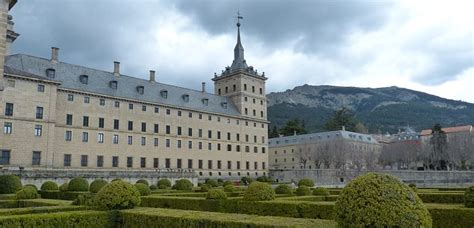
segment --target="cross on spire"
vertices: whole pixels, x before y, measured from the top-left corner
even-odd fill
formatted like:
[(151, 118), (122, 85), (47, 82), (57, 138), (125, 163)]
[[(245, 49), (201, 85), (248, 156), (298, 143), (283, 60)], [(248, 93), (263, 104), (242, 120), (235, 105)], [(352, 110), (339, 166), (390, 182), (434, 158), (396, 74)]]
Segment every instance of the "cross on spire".
[(235, 18), (237, 18), (237, 26), (240, 27), (240, 20), (244, 18), (241, 16), (239, 11), (238, 10), (237, 15)]

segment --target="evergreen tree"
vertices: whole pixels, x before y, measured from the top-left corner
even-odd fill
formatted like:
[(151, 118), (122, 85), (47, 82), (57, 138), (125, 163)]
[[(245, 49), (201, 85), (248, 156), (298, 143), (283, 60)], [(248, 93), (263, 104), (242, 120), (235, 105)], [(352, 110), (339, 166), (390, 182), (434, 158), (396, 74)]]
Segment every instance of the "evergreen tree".
[(440, 124), (435, 124), (433, 128), (432, 129), (432, 135), (430, 139), (431, 153), (430, 160), (435, 169), (446, 169), (447, 165), (448, 158), (447, 149), (447, 137), (446, 133), (442, 130), (442, 128)]
[(327, 121), (325, 125), (325, 129), (329, 131), (341, 130), (343, 126), (344, 126), (346, 130), (355, 132), (357, 131), (356, 126), (359, 121), (354, 117), (354, 113), (348, 109), (344, 107), (342, 109), (335, 111), (333, 116)]
[(273, 128), (269, 133), (269, 138), (274, 138), (279, 137), (279, 132), (276, 126), (273, 126)]
[(291, 121), (290, 119), (280, 131), (280, 133), (286, 136), (294, 135), (295, 133), (298, 134), (306, 134), (307, 132), (303, 124), (297, 119), (292, 119)]

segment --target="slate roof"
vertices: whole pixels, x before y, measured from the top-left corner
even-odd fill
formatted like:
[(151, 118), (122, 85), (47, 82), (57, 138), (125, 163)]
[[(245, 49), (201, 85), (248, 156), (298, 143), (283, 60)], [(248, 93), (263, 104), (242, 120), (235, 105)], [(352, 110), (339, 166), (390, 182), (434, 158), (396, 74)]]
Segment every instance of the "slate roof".
[(317, 133), (308, 134), (292, 136), (288, 136), (269, 139), (269, 147), (285, 146), (292, 145), (307, 143), (312, 143), (320, 141), (325, 141), (334, 140), (341, 137), (344, 139), (362, 142), (372, 144), (378, 144), (376, 139), (370, 135), (366, 134), (362, 134), (348, 131), (344, 131), (340, 130), (341, 131), (333, 131)]
[[(55, 69), (55, 80), (61, 83), (60, 88), (76, 90), (121, 98), (138, 100), (146, 102), (175, 106), (198, 111), (209, 112), (240, 117), (242, 117), (230, 99), (226, 97), (171, 85), (155, 82), (151, 82), (147, 80), (125, 75), (116, 76), (111, 72), (104, 71), (62, 62), (53, 63), (48, 59), (22, 54), (14, 54), (6, 57), (5, 63), (6, 67), (6, 72), (22, 72), (22, 76), (52, 80), (46, 76), (46, 69)], [(82, 75), (88, 75), (88, 84), (81, 83), (79, 77)], [(111, 81), (118, 81), (118, 88), (114, 89), (109, 86)], [(144, 86), (144, 94), (137, 93), (137, 86)], [(159, 94), (163, 89), (167, 91), (168, 95), (166, 99)], [(189, 95), (189, 101), (186, 102), (182, 95)], [(203, 99), (208, 99), (208, 106), (204, 104)], [(225, 109), (223, 103), (228, 103)]]

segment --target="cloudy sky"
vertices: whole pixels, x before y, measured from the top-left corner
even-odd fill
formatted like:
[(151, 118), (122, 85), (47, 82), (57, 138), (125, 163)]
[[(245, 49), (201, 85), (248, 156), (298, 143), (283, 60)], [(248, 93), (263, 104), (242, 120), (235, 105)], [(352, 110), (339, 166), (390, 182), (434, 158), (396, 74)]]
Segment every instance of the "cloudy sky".
[(121, 73), (147, 79), (150, 68), (157, 70), (157, 80), (166, 83), (199, 89), (201, 80), (210, 83), (214, 73), (231, 64), (236, 38), (235, 15), (239, 10), (244, 18), (241, 29), (247, 62), (260, 71), (264, 71), (269, 79), (267, 84), (268, 92), (281, 91), (303, 84), (375, 87), (398, 86), (422, 91), (452, 99), (474, 102), (474, 1), (410, 1), (367, 0), (363, 1), (335, 0), (301, 0), (297, 1), (275, 0), (181, 0), (177, 1), (139, 0), (20, 0), (12, 11), (15, 23), (15, 30), (22, 35), (15, 41), (12, 53), (24, 53), (49, 58), (51, 45), (60, 47), (60, 61), (111, 71), (115, 60), (121, 61)]

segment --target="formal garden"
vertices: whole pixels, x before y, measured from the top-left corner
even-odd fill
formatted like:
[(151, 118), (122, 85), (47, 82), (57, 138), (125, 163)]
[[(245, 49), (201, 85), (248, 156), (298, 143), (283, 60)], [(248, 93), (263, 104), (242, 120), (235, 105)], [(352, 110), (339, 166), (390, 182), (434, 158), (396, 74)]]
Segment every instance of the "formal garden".
[(110, 182), (100, 179), (89, 182), (82, 178), (74, 178), (61, 185), (51, 181), (44, 182), (39, 189), (33, 185), (22, 185), (18, 177), (10, 175), (0, 176), (0, 227), (474, 227), (474, 187), (466, 188), (445, 188), (419, 189), (414, 185), (405, 184), (395, 177), (386, 174), (368, 173), (353, 180), (343, 189), (329, 189), (320, 187), (310, 179), (302, 179), (296, 186), (284, 184), (275, 185), (268, 177), (261, 177), (256, 180), (246, 177), (237, 182), (210, 179), (196, 187), (187, 179), (178, 180), (173, 185), (169, 179), (161, 179), (155, 184), (143, 179), (131, 184), (118, 178)]

